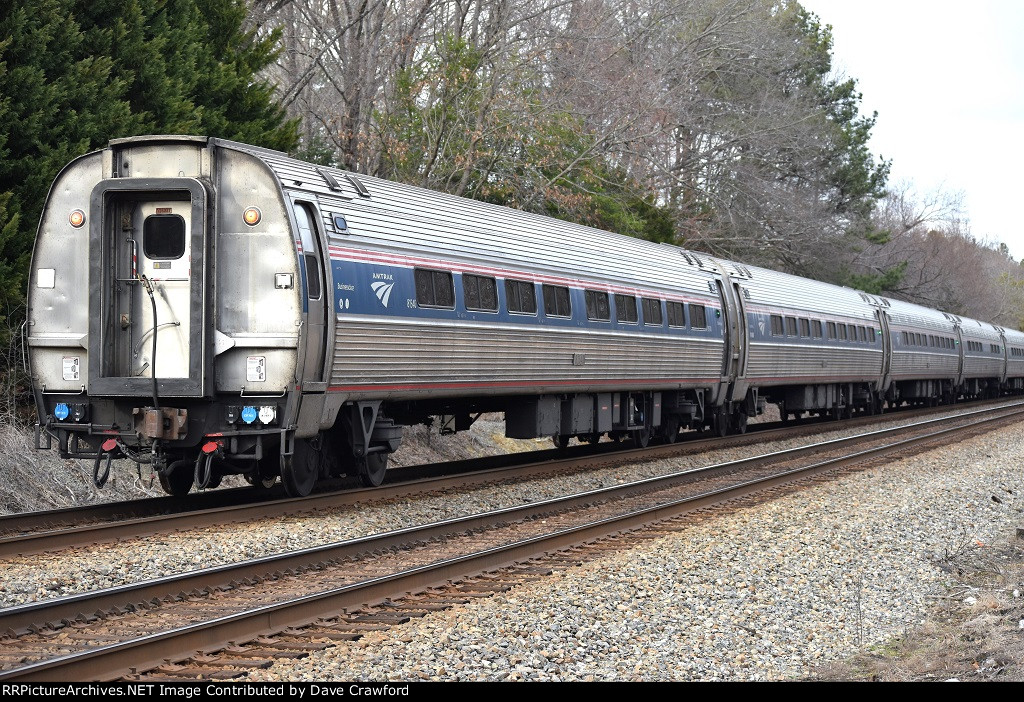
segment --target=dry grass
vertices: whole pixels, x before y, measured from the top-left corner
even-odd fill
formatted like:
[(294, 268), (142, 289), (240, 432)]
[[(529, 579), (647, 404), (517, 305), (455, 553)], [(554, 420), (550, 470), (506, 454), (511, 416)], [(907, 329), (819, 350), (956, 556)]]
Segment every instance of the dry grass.
[(950, 547), (936, 564), (951, 575), (945, 592), (938, 596), (926, 622), (881, 646), (875, 646), (847, 660), (826, 665), (815, 671), (814, 680), (922, 681), (926, 680), (995, 681), (1024, 682), (1024, 539), (1012, 534), (1001, 544), (986, 545), (964, 540)]
[[(55, 448), (49, 451), (36, 451), (31, 429), (0, 418), (0, 514), (42, 510), (101, 502), (120, 501), (164, 494), (157, 481), (152, 480), (148, 466), (140, 468), (128, 460), (114, 461), (110, 479), (105, 488), (97, 489), (92, 484), (92, 462), (60, 459)], [(550, 440), (513, 440), (504, 437), (504, 425), (499, 415), (486, 415), (478, 420), (469, 431), (443, 437), (422, 426), (407, 428), (401, 449), (392, 457), (391, 466), (399, 466), (467, 458), (552, 447)], [(241, 479), (230, 476), (222, 483), (224, 487), (242, 485)]]
[(110, 480), (101, 491), (92, 486), (92, 462), (60, 459), (55, 448), (49, 451), (36, 451), (31, 432), (8, 423), (0, 423), (0, 513), (9, 513), (42, 510), (99, 502), (116, 501), (163, 494), (158, 483), (150, 483), (148, 469), (143, 469), (141, 479), (134, 463), (116, 460), (112, 467)]

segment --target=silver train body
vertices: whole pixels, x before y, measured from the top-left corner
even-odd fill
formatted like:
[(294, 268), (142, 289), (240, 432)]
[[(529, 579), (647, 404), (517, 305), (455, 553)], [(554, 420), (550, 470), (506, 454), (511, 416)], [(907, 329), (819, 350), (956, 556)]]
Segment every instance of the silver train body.
[(168, 493), (215, 485), (223, 474), (242, 473), (258, 487), (280, 478), (290, 494), (305, 494), (323, 477), (358, 474), (366, 484), (378, 484), (406, 425), (435, 421), (443, 432), (466, 429), (480, 412), (504, 411), (508, 436), (598, 441), (601, 437), (674, 440), (682, 428), (740, 431), (770, 401), (787, 416), (879, 411), (884, 403), (933, 403), (1024, 389), (1024, 334), (899, 301), (500, 207), (297, 161), (277, 152), (210, 138), (156, 135), (118, 140), (69, 164), (56, 179), (45, 205), (32, 261), (27, 331), (31, 375), (43, 435), (57, 439), (61, 455), (102, 461), (119, 456), (153, 464)]

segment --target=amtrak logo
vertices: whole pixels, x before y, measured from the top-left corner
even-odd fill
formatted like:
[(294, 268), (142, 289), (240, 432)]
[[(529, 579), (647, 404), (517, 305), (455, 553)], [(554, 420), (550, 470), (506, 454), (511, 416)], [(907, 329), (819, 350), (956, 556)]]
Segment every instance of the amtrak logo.
[(384, 306), (388, 308), (388, 305), (391, 293), (395, 284), (394, 282), (385, 282), (379, 281), (371, 284), (371, 287), (377, 297)]

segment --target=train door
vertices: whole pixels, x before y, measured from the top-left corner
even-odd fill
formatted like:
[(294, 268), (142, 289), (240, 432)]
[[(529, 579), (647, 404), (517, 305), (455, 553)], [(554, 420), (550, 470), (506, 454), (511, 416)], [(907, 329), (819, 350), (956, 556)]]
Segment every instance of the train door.
[(999, 327), (995, 327), (999, 334), (1000, 341), (1001, 355), (1000, 359), (1001, 367), (999, 378), (1001, 386), (1006, 384), (1008, 373), (1008, 357), (1009, 351), (1006, 340), (1005, 330)]
[(303, 310), (305, 314), (305, 352), (301, 374), (304, 390), (324, 391), (320, 385), (326, 382), (325, 367), (328, 322), (330, 279), (326, 266), (324, 239), (317, 209), (312, 202), (294, 201), (293, 206), (303, 282)]
[(749, 291), (743, 288), (739, 282), (733, 282), (732, 285), (736, 307), (736, 333), (738, 344), (738, 355), (736, 371), (737, 377), (737, 386), (734, 393), (734, 399), (738, 400), (743, 398), (746, 393), (746, 383), (745, 379), (747, 367), (747, 352), (749, 348), (749, 339), (747, 317), (745, 306), (745, 296)]
[[(95, 245), (90, 247), (90, 265), (95, 274), (90, 302), (90, 393), (100, 395), (165, 395), (169, 397), (197, 397), (207, 393), (204, 322), (206, 313), (205, 254), (205, 189), (194, 179), (166, 179), (167, 188), (140, 190), (130, 179), (112, 181), (94, 195), (93, 211), (100, 211), (90, 235)], [(153, 179), (146, 184), (157, 185), (161, 179)]]
[(890, 334), (889, 317), (885, 310), (877, 306), (875, 312), (879, 324), (881, 345), (882, 345), (882, 355), (881, 370), (877, 388), (880, 393), (887, 392), (891, 380), (892, 338)]
[[(138, 203), (134, 210), (132, 230), (142, 236), (130, 244), (135, 248), (132, 275), (139, 283), (131, 286), (134, 331), (130, 375), (147, 376), (152, 373), (151, 367), (155, 364), (155, 375), (159, 378), (186, 378), (189, 374), (189, 355), (191, 283), (190, 250), (191, 224), (188, 207), (177, 201), (148, 201)], [(154, 361), (151, 340), (152, 335), (158, 338), (156, 357)], [(150, 289), (155, 306), (149, 301)]]
[(746, 338), (746, 323), (742, 298), (742, 291), (739, 284), (731, 281), (727, 273), (723, 272), (724, 279), (716, 277), (715, 284), (722, 305), (723, 323), (725, 339), (722, 370), (722, 383), (728, 393), (723, 397), (727, 401), (740, 401), (744, 399), (747, 390), (745, 381), (746, 349), (748, 345)]
[(956, 381), (957, 386), (962, 385), (964, 381), (965, 359), (965, 355), (966, 351), (964, 347), (964, 342), (962, 330), (960, 323), (956, 322), (954, 326), (955, 341), (958, 352), (958, 367)]

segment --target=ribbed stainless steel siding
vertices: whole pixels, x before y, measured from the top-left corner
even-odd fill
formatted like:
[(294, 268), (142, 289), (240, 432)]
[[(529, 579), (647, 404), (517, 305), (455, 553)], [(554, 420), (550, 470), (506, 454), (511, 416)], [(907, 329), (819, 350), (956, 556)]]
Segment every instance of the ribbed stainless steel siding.
[(890, 305), (887, 309), (887, 313), (890, 319), (890, 330), (895, 331), (903, 331), (930, 334), (935, 334), (951, 338), (955, 336), (955, 324), (940, 311), (898, 300), (889, 300)]
[[(962, 325), (965, 352), (964, 365), (964, 378), (1002, 378), (1005, 360), (1003, 356), (989, 353), (992, 344), (1002, 347), (1002, 339), (998, 331), (993, 325), (973, 319), (964, 319)], [(967, 340), (977, 341), (983, 344), (984, 354), (973, 355), (965, 349)]]
[(1013, 356), (1009, 349), (1012, 348), (1024, 349), (1024, 333), (1017, 330), (1010, 329), (1006, 329), (1005, 332), (1007, 351), (1007, 378), (1013, 378), (1024, 377), (1024, 356)]
[[(340, 171), (333, 171), (352, 200), (330, 191), (313, 167), (272, 152), (235, 144), (231, 146), (257, 154), (274, 170), (284, 186), (316, 193), (323, 209), (345, 215), (349, 233), (340, 235), (328, 221), (332, 244), (424, 256), (441, 256), (456, 261), (502, 266), (533, 273), (556, 273), (574, 278), (636, 286), (652, 286), (657, 289), (715, 297), (707, 283), (715, 277), (713, 271), (687, 264), (679, 249), (503, 207), (361, 175), (357, 176), (372, 194), (370, 198), (357, 197)], [(711, 257), (698, 254), (706, 262)]]
[[(332, 245), (412, 255), (442, 257), (459, 262), (483, 264), (536, 273), (555, 273), (584, 282), (597, 281), (697, 297), (713, 303), (714, 262), (721, 263), (751, 295), (743, 301), (749, 309), (812, 316), (846, 317), (850, 322), (876, 326), (875, 307), (857, 291), (696, 253), (703, 265), (688, 262), (677, 247), (652, 243), (550, 218), (357, 174), (372, 196), (361, 198), (337, 169), (330, 169), (342, 185), (343, 193), (332, 192), (315, 167), (263, 149), (221, 142), (225, 146), (254, 153), (274, 170), (284, 187), (314, 193), (319, 198)], [(891, 299), (888, 311), (895, 328), (952, 336), (952, 323), (937, 311)], [(747, 370), (752, 378), (801, 373), (814, 363), (803, 358), (783, 359), (777, 351), (751, 351)], [(824, 361), (836, 374), (862, 374), (867, 380), (876, 365), (877, 351), (841, 349)], [(528, 330), (511, 334), (517, 343), (567, 343), (581, 354), (578, 335), (563, 330), (541, 334)], [(930, 360), (899, 360), (911, 372), (928, 374)], [(337, 233), (328, 213), (344, 214), (349, 226), (347, 233)], [(532, 367), (554, 376), (570, 371), (545, 362)], [(445, 338), (432, 335), (414, 341), (416, 345), (430, 344)], [(354, 343), (344, 331), (338, 333), (338, 343)], [(486, 337), (473, 331), (470, 343), (479, 344)], [(335, 368), (355, 372), (349, 361)], [(347, 351), (339, 347), (335, 360), (346, 358)], [(718, 363), (718, 351), (708, 354), (713, 365)], [(506, 332), (501, 332), (502, 345), (512, 342)], [(626, 351), (623, 361), (628, 364), (633, 355)], [(858, 360), (843, 360), (852, 353)], [(707, 353), (694, 348), (687, 353)], [(457, 374), (456, 366), (445, 373)], [(359, 370), (373, 374), (373, 368)], [(378, 327), (378, 334), (389, 326)]]
[(882, 348), (870, 349), (822, 345), (818, 346), (788, 345), (769, 343), (753, 343), (748, 353), (748, 379), (760, 386), (791, 384), (795, 382), (829, 382), (829, 377), (846, 382), (876, 382), (881, 372), (882, 358)]
[(894, 380), (900, 381), (905, 380), (934, 378), (938, 379), (955, 378), (958, 372), (959, 358), (955, 353), (940, 353), (923, 349), (910, 351), (896, 349), (893, 354), (892, 367), (892, 373)]
[(817, 318), (832, 317), (845, 317), (852, 323), (878, 326), (874, 307), (862, 298), (859, 292), (851, 289), (762, 268), (749, 266), (753, 278), (737, 281), (751, 293), (745, 301), (749, 312), (758, 312), (763, 308), (772, 312)]
[[(390, 318), (366, 319), (339, 318), (331, 382), (332, 389), (350, 392), (352, 399), (390, 397), (400, 393), (402, 397), (483, 394), (528, 394), (535, 391), (534, 385), (547, 382), (570, 383), (564, 389), (593, 390), (601, 386), (592, 381), (615, 380), (659, 381), (659, 387), (705, 387), (717, 383), (722, 353), (722, 341), (626, 335), (537, 328), (524, 329), (502, 326), (396, 321)], [(438, 384), (477, 384), (476, 388), (438, 388)], [(584, 365), (573, 365), (574, 354), (585, 355)]]

